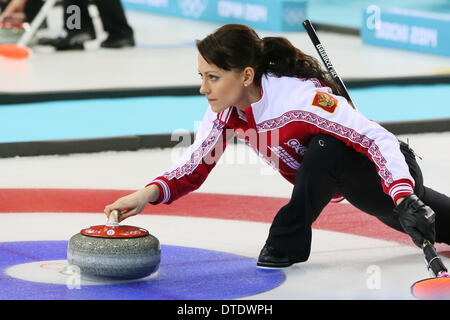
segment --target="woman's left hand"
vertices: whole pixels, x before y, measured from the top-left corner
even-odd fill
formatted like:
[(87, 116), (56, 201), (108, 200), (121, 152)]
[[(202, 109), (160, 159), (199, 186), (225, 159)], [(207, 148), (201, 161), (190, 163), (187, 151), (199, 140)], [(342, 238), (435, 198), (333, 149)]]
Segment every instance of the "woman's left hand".
[(433, 244), (435, 241), (435, 213), (430, 207), (426, 205), (414, 194), (411, 194), (398, 203), (398, 204), (394, 209), (395, 212), (399, 214), (399, 221), (406, 233), (408, 233), (414, 242), (418, 247), (422, 248), (425, 240), (427, 240)]
[(110, 215), (113, 210), (117, 210), (121, 213), (119, 216), (119, 222), (131, 216), (137, 215), (143, 211), (149, 202), (153, 202), (157, 200), (159, 196), (159, 189), (156, 185), (151, 185), (147, 187), (139, 190), (126, 196), (120, 198), (113, 203), (105, 207), (104, 211), (108, 219)]

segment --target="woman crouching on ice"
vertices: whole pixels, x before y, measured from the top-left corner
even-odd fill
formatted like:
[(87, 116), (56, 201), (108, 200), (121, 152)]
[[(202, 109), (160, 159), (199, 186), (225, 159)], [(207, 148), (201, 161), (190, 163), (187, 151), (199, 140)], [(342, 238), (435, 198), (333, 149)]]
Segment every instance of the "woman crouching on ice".
[(425, 240), (450, 243), (450, 198), (424, 186), (421, 171), (410, 148), (381, 126), (354, 110), (316, 60), (296, 48), (286, 38), (274, 37), (260, 38), (254, 30), (246, 26), (233, 24), (224, 26), (197, 43), (199, 73), (202, 79), (200, 93), (205, 95), (210, 105), (207, 109), (194, 141), (181, 161), (156, 178), (145, 187), (105, 207), (106, 216), (115, 208), (122, 212), (121, 220), (143, 211), (147, 204), (169, 204), (184, 195), (199, 188), (215, 165), (232, 135), (225, 133), (231, 131), (262, 156), (286, 179), (294, 185), (290, 201), (278, 211), (272, 223), (267, 240), (259, 256), (257, 266), (269, 268), (282, 268), (308, 259), (311, 246), (311, 226), (328, 203), (345, 198), (357, 208), (376, 217), (390, 227), (409, 234), (416, 245), (421, 247)]

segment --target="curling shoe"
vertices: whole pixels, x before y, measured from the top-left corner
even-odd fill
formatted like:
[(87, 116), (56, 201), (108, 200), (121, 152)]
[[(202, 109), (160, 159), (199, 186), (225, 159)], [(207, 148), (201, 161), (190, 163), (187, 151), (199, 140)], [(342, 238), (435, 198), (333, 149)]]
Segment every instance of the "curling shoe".
[(84, 44), (86, 41), (95, 40), (96, 36), (94, 31), (78, 31), (76, 32), (66, 32), (61, 36), (57, 38), (42, 38), (38, 40), (38, 45), (46, 45), (53, 46), (57, 51), (74, 50), (84, 50)]
[(287, 255), (279, 251), (271, 246), (266, 244), (261, 251), (257, 263), (257, 268), (273, 269), (277, 269), (286, 268), (290, 266), (296, 262), (291, 261)]
[(118, 49), (128, 47), (135, 47), (135, 42), (134, 37), (130, 36), (132, 37), (125, 37), (119, 38), (109, 37), (99, 45), (103, 48), (114, 49)]

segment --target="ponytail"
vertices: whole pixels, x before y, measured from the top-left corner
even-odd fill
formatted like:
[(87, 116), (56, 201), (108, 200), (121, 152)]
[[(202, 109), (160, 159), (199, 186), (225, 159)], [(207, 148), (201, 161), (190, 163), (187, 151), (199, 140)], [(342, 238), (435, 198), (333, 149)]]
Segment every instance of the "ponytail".
[(333, 93), (339, 94), (338, 88), (328, 72), (323, 70), (317, 59), (304, 53), (299, 49), (292, 45), (290, 41), (282, 37), (266, 37), (262, 39), (263, 43), (263, 47), (261, 68), (262, 74), (271, 73), (279, 77), (285, 76), (292, 77), (300, 77), (309, 79), (314, 78), (318, 79), (324, 84), (332, 89)]

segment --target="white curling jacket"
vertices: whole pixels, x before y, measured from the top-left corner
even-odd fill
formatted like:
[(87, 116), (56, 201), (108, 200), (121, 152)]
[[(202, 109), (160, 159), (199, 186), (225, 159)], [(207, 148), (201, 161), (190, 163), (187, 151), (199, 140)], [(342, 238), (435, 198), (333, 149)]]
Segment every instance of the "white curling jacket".
[[(196, 134), (195, 141), (179, 161), (147, 185), (156, 184), (160, 190), (160, 198), (152, 204), (162, 203), (169, 204), (180, 197), (199, 188), (224, 152), (227, 142), (234, 136), (242, 140), (286, 179), (294, 185), (296, 173), (301, 164), (310, 139), (321, 132), (334, 136), (368, 157), (375, 164), (382, 183), (383, 190), (396, 202), (398, 198), (409, 195), (413, 192), (414, 183), (396, 137), (378, 124), (368, 119), (351, 107), (344, 97), (333, 95), (329, 87), (324, 86), (316, 79), (311, 79), (288, 77), (277, 77), (271, 74), (262, 76), (262, 97), (243, 111), (231, 106), (222, 112), (215, 114), (209, 106)], [(336, 202), (343, 199), (338, 194), (332, 199)]]

